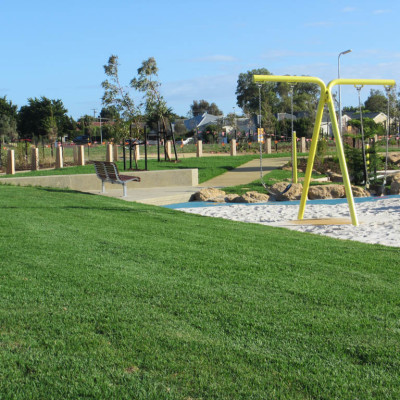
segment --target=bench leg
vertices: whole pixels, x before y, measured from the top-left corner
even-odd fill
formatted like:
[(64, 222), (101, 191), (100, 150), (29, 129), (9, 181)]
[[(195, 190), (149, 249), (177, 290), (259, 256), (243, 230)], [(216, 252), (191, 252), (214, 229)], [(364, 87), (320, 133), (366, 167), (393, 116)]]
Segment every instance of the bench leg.
[(102, 181), (102, 193), (105, 193), (105, 183), (106, 182)]
[(123, 197), (126, 197), (127, 195), (127, 188), (125, 182), (123, 185)]

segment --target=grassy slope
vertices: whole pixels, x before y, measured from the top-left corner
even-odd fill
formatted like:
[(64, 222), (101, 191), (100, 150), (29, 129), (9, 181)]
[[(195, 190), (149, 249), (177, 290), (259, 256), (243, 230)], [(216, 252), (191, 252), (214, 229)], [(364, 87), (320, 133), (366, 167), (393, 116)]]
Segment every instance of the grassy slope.
[(399, 398), (400, 307), (398, 291), (400, 250), (337, 240), (279, 229), (184, 214), (176, 211), (61, 190), (0, 186), (0, 252), (0, 398), (33, 399), (53, 398), (184, 399), (266, 399)]

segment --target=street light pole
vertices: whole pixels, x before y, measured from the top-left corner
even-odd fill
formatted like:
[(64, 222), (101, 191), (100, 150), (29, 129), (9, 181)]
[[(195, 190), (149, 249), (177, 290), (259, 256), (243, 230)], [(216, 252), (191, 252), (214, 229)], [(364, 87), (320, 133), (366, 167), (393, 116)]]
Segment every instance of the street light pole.
[[(338, 85), (339, 103), (339, 120), (338, 122), (340, 135), (342, 135), (342, 118), (341, 99), (341, 89), (340, 85)], [(339, 53), (338, 58), (338, 79), (340, 79), (340, 59), (341, 55), (347, 54), (353, 51), (350, 49)]]

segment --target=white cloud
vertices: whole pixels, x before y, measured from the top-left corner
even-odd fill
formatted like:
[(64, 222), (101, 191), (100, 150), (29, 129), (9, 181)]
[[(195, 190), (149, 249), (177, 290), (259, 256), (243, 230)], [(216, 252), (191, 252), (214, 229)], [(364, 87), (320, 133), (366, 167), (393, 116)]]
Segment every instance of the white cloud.
[(354, 7), (346, 7), (342, 9), (342, 12), (347, 13), (353, 12), (357, 9)]
[(374, 10), (373, 13), (374, 14), (376, 15), (389, 13), (392, 11), (388, 9), (377, 9), (379, 10)]

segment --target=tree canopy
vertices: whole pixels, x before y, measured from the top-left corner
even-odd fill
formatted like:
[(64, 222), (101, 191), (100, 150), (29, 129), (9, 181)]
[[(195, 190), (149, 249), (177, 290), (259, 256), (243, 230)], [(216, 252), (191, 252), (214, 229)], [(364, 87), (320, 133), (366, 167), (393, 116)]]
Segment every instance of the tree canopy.
[(7, 100), (6, 95), (0, 99), (0, 136), (3, 141), (6, 137), (10, 140), (17, 138), (17, 106), (13, 105), (11, 101)]
[(28, 98), (28, 105), (22, 106), (18, 115), (18, 129), (22, 137), (27, 138), (44, 135), (53, 137), (54, 136), (68, 134), (71, 126), (71, 120), (67, 115), (67, 110), (64, 106), (61, 100), (52, 100), (42, 96), (40, 99), (36, 98)]
[(387, 112), (387, 98), (383, 93), (382, 91), (378, 90), (371, 89), (369, 97), (367, 99), (364, 104), (365, 109), (369, 110), (371, 112), (382, 112), (386, 114)]
[(223, 114), (222, 112), (214, 102), (210, 104), (208, 101), (202, 99), (203, 100), (196, 101), (195, 99), (191, 105), (190, 104), (191, 114), (194, 116), (202, 115), (206, 112), (209, 114), (218, 116)]

